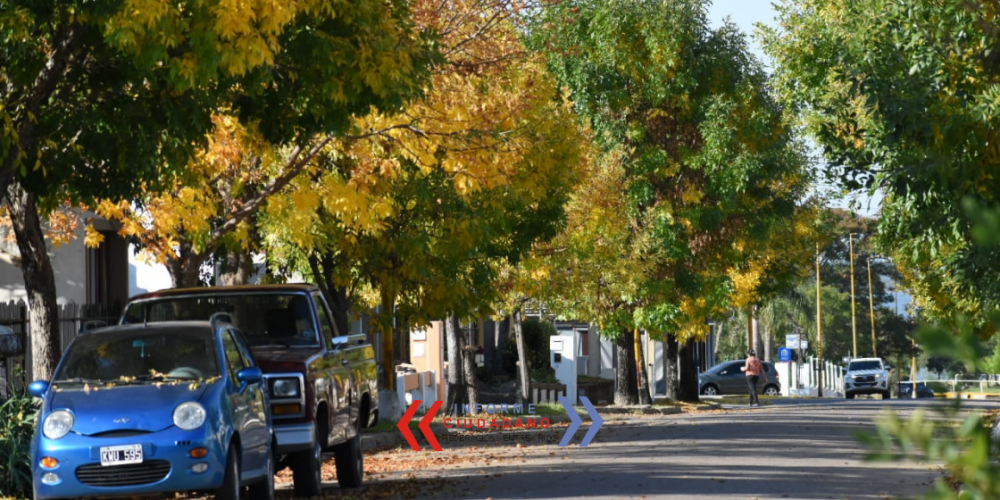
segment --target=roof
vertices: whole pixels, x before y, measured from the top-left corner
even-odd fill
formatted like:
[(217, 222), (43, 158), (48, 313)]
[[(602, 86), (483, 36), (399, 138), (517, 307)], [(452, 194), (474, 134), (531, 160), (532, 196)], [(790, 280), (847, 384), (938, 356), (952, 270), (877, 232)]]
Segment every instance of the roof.
[(191, 332), (197, 330), (201, 330), (207, 333), (213, 333), (214, 331), (209, 321), (171, 321), (167, 322), (161, 322), (137, 323), (122, 325), (115, 325), (91, 330), (83, 335), (87, 336), (120, 333), (136, 333), (140, 332), (159, 333), (172, 332), (180, 330), (186, 332)]
[(319, 288), (312, 284), (300, 283), (298, 284), (277, 284), (255, 285), (222, 286), (206, 287), (178, 288), (166, 289), (133, 296), (129, 301), (161, 297), (198, 294), (218, 294), (254, 292), (318, 292)]

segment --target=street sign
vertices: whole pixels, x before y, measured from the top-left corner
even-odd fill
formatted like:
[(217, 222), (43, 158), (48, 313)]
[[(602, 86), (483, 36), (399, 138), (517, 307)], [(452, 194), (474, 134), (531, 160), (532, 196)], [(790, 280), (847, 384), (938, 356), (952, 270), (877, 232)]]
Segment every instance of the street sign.
[(804, 340), (800, 342), (800, 346), (799, 348), (803, 350), (808, 349), (809, 343), (809, 342)]
[(799, 348), (800, 338), (800, 334), (787, 334), (786, 337), (786, 348), (795, 349)]
[(784, 347), (779, 349), (779, 361), (785, 362), (787, 361), (791, 361), (792, 357), (792, 350), (786, 347)]

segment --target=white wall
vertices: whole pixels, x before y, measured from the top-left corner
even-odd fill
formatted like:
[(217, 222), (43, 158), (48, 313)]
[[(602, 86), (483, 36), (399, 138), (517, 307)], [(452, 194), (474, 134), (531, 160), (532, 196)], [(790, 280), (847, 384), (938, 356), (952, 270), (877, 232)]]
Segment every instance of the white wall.
[(154, 262), (146, 263), (136, 252), (136, 247), (133, 245), (129, 245), (129, 297), (139, 294), (172, 287), (172, 281), (168, 272), (166, 266)]
[[(85, 303), (87, 298), (86, 281), (86, 249), (83, 242), (83, 231), (81, 227), (76, 238), (58, 248), (47, 242), (48, 251), (52, 264), (56, 287), (56, 291), (59, 304), (64, 304), (71, 301), (80, 304)], [(0, 302), (22, 299), (26, 300), (22, 270), (14, 263), (19, 254), (15, 243), (2, 242), (0, 246)], [(5, 236), (0, 233), (0, 239)]]

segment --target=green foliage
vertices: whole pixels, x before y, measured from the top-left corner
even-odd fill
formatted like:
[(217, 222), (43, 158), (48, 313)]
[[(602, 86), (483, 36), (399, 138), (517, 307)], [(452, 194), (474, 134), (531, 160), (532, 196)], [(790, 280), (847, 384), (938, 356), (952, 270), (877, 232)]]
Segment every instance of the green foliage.
[(3, 495), (18, 498), (30, 498), (32, 491), (30, 454), (34, 423), (38, 410), (38, 400), (25, 394), (15, 394), (0, 405), (0, 491)]
[[(683, 339), (703, 337), (707, 331), (706, 318), (720, 316), (742, 293), (745, 303), (782, 288), (801, 270), (801, 255), (812, 253), (811, 240), (800, 237), (803, 227), (792, 222), (808, 181), (802, 151), (786, 124), (783, 111), (768, 91), (767, 75), (748, 50), (746, 39), (732, 23), (711, 30), (706, 15), (707, 2), (696, 0), (644, 0), (621, 2), (570, 0), (539, 10), (531, 31), (531, 43), (546, 54), (553, 72), (567, 89), (582, 118), (592, 126), (599, 151), (593, 158), (595, 171), (580, 200), (571, 202), (570, 233), (553, 256), (551, 277), (565, 280), (545, 302), (565, 315), (600, 323), (602, 335), (613, 338), (639, 327), (659, 335), (669, 332)], [(778, 233), (787, 236), (781, 246), (766, 244)], [(777, 252), (787, 250), (789, 255), (776, 258)]]
[(276, 143), (308, 140), (314, 133), (344, 132), (352, 115), (395, 107), (422, 90), (433, 53), (429, 42), (414, 32), (405, 3), (367, 0), (340, 4), (336, 9), (310, 1), (291, 4), (269, 0), (255, 0), (238, 9), (225, 0), (172, 2), (155, 8), (139, 7), (136, 2), (30, 1), (0, 3), (0, 86), (5, 87), (0, 108), (0, 188), (13, 173), (21, 184), (40, 195), (56, 195), (54, 203), (69, 198), (126, 197), (168, 179), (186, 164), (197, 146), (205, 144), (213, 112), (228, 107), (246, 124), (256, 124), (267, 139)]
[[(928, 499), (970, 499), (983, 500), (1000, 498), (1000, 464), (995, 460), (1000, 453), (1000, 442), (990, 436), (991, 430), (983, 424), (983, 413), (963, 411), (961, 400), (956, 399), (952, 404), (935, 408), (931, 419), (925, 410), (917, 410), (909, 419), (902, 419), (894, 413), (888, 413), (879, 420), (876, 435), (862, 435), (861, 439), (871, 448), (870, 458), (874, 460), (897, 460), (908, 459), (923, 462), (940, 462), (946, 465), (954, 481), (960, 485), (961, 493), (943, 481), (939, 481), (935, 488), (924, 497)], [(974, 324), (962, 316), (958, 316), (948, 328), (940, 325), (923, 327), (917, 331), (918, 342), (934, 356), (954, 360), (968, 372), (973, 373), (985, 366), (984, 350), (975, 332)]]
[(764, 30), (764, 48), (776, 62), (775, 88), (785, 103), (801, 111), (803, 125), (818, 143), (829, 166), (828, 174), (847, 189), (883, 193), (876, 248), (896, 260), (915, 298), (928, 317), (944, 318), (961, 311), (978, 327), (989, 327), (988, 314), (1000, 304), (1000, 246), (974, 245), (973, 223), (988, 221), (974, 212), (992, 213), (997, 208), (1000, 179), (994, 174), (1000, 157), (1000, 101), (996, 84), (1000, 75), (995, 46), (1000, 39), (996, 5), (988, 2), (941, 2), (929, 0), (785, 0), (779, 7), (779, 28)]
[(992, 353), (988, 359), (984, 360), (983, 367), (987, 374), (1000, 374), (1000, 342), (996, 342)]
[[(528, 318), (522, 322), (522, 333), (524, 338), (525, 354), (528, 360), (532, 378), (536, 380), (536, 369), (540, 377), (547, 378), (544, 372), (546, 368), (550, 368), (549, 359), (549, 338), (557, 333), (552, 323), (534, 318)], [(504, 370), (508, 373), (516, 373), (516, 364), (518, 356), (515, 336), (512, 331), (504, 348)]]
[(931, 413), (919, 408), (910, 418), (903, 420), (891, 412), (880, 419), (876, 436), (863, 436), (862, 440), (875, 451), (869, 455), (871, 460), (889, 460), (910, 459), (945, 463), (955, 480), (961, 485), (961, 494), (945, 481), (939, 481), (933, 490), (924, 496), (929, 500), (949, 500), (954, 499), (987, 500), (1000, 498), (1000, 465), (995, 460), (1000, 448), (990, 435), (990, 429), (983, 425), (981, 412), (968, 413), (962, 411), (958, 400), (952, 405), (936, 407)]

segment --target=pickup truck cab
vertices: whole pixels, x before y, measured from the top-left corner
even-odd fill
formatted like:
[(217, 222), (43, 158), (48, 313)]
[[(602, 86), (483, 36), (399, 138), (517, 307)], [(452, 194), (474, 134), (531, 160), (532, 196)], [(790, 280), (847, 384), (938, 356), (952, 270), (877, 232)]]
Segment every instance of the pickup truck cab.
[(120, 324), (170, 321), (205, 320), (217, 313), (227, 314), (231, 323), (243, 333), (261, 370), (270, 401), (269, 410), (274, 430), (274, 453), (279, 458), (275, 472), (287, 466), (293, 470), (295, 497), (313, 497), (322, 496), (322, 455), (325, 450), (334, 452), (338, 482), (343, 487), (359, 487), (363, 478), (363, 456), (361, 448), (361, 429), (377, 422), (377, 367), (372, 346), (366, 342), (364, 335), (338, 335), (327, 303), (317, 287), (304, 284), (171, 289), (135, 296), (125, 306)]

